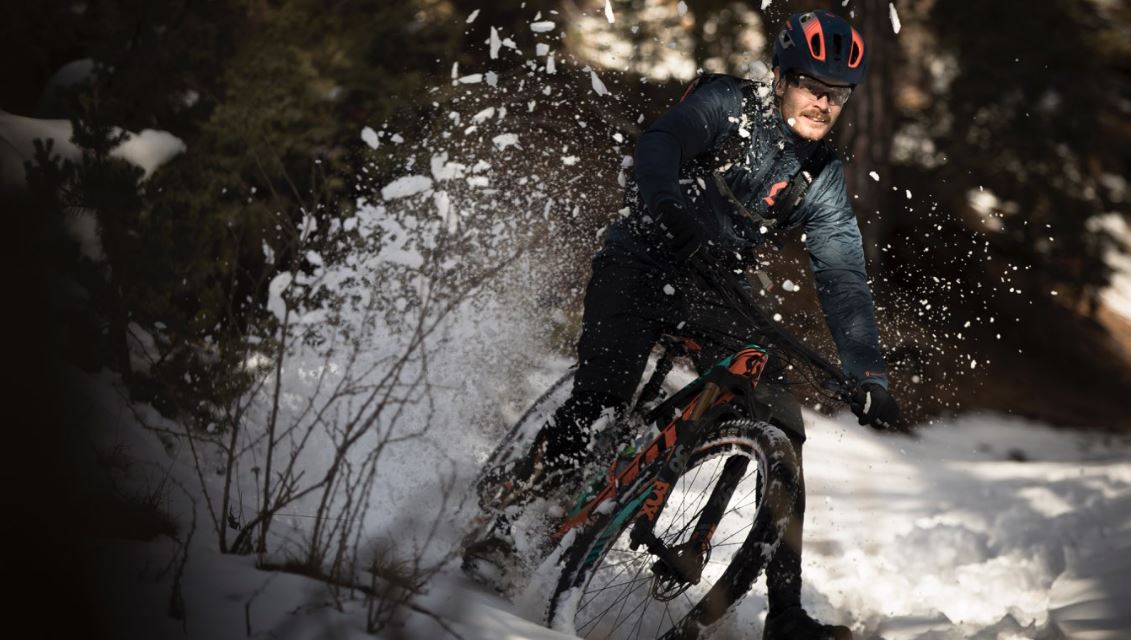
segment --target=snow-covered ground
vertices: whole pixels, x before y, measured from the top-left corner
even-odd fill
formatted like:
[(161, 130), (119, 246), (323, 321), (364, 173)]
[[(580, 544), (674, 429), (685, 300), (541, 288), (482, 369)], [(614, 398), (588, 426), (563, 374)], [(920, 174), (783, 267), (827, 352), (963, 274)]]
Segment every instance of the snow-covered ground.
[[(1131, 638), (1131, 437), (1058, 429), (999, 416), (970, 416), (936, 424), (912, 438), (880, 434), (856, 425), (847, 413), (832, 419), (807, 412), (806, 476), (808, 485), (803, 602), (815, 615), (849, 625), (863, 638), (936, 640), (955, 638)], [(150, 542), (107, 541), (99, 544), (102, 579), (116, 587), (99, 592), (119, 637), (241, 638), (266, 634), (275, 637), (365, 637), (365, 607), (358, 599), (336, 604), (323, 584), (300, 576), (256, 569), (253, 558), (218, 554), (197, 494), (197, 529), (183, 574), (184, 624), (166, 616), (179, 547), (166, 537)], [(148, 463), (133, 468), (166, 469), (187, 491), (172, 491), (169, 506), (185, 530), (191, 517), (194, 473), (183, 457), (171, 458), (156, 433), (142, 429), (107, 375), (75, 374), (88, 390), (78, 402), (92, 422), (102, 425), (97, 445)], [(468, 582), (452, 561), (416, 603), (465, 639), (565, 638), (518, 616), (515, 605)], [(715, 637), (759, 638), (765, 602), (761, 581)], [(399, 637), (440, 638), (447, 632), (433, 618), (409, 612)], [(490, 443), (479, 433), (483, 447), (452, 454), (466, 477)], [(385, 478), (388, 491), (420, 495), (411, 473)], [(453, 517), (433, 554), (438, 558), (448, 551), (466, 514)], [(413, 500), (403, 508), (419, 510), (429, 501)], [(543, 383), (553, 372), (532, 372)]]

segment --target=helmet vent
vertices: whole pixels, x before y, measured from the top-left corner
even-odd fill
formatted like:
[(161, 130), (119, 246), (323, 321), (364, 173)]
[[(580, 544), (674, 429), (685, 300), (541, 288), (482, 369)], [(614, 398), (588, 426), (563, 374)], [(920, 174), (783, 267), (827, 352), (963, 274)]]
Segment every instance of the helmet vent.
[(863, 56), (864, 43), (862, 37), (854, 28), (851, 33), (852, 37), (852, 44), (850, 50), (848, 62), (849, 68), (856, 68), (860, 66)]
[(793, 46), (793, 42), (791, 36), (787, 32), (783, 30), (781, 34), (780, 39), (783, 48), (789, 48)]
[(843, 46), (843, 38), (841, 34), (837, 33), (833, 35), (833, 46), (832, 57), (838, 60), (842, 58), (844, 49)]
[(825, 52), (826, 46), (824, 40), (825, 36), (821, 21), (811, 14), (807, 14), (814, 18), (804, 23), (802, 29), (804, 32), (804, 40), (808, 45), (811, 60), (823, 62), (826, 57)]

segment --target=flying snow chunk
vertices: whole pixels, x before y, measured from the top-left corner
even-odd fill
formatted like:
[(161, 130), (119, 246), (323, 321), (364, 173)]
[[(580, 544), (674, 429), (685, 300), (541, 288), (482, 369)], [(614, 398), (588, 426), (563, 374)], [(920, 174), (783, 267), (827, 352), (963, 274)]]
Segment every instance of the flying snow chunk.
[(579, 161), (579, 157), (571, 155), (572, 156), (565, 156), (561, 157), (561, 162), (567, 166), (571, 166), (575, 165)]
[(481, 11), (479, 9), (475, 9), (468, 17), (466, 20), (466, 23), (469, 24), (475, 21)]
[(756, 61), (751, 64), (750, 68), (749, 77), (759, 79), (766, 78), (772, 75), (772, 71), (763, 61)]
[(483, 78), (483, 74), (472, 74), (459, 78), (459, 83), (470, 84), (476, 84), (482, 82)]
[(675, 288), (670, 284), (664, 284), (663, 291), (665, 294), (670, 296), (675, 294)]
[(431, 159), (430, 164), (433, 179), (437, 182), (441, 182), (447, 180), (462, 177), (466, 170), (466, 166), (460, 163), (448, 161), (448, 153), (444, 152), (439, 154), (434, 154)]
[(401, 177), (380, 190), (382, 197), (385, 201), (407, 197), (424, 192), (432, 188), (433, 181), (426, 176), (417, 175)]
[(517, 134), (511, 133), (505, 133), (494, 137), (492, 141), (499, 150), (503, 150), (510, 146), (518, 146), (518, 138)]
[(490, 30), (489, 42), (490, 52), (490, 59), (497, 59), (499, 51), (502, 45), (502, 43), (500, 39), (496, 28), (492, 26)]
[(377, 133), (370, 127), (366, 126), (363, 129), (361, 133), (361, 139), (369, 146), (374, 149), (379, 148), (379, 141)]
[(683, 0), (680, 0), (677, 4), (677, 12), (680, 17), (684, 17), (688, 12), (688, 8), (686, 4)]
[(893, 3), (889, 3), (889, 14), (892, 27), (894, 33), (898, 34), (901, 29), (901, 25), (899, 17), (896, 9)]
[(487, 107), (473, 116), (472, 121), (476, 123), (481, 123), (494, 115), (495, 111), (494, 107)]
[(552, 31), (556, 26), (554, 22), (550, 21), (538, 21), (530, 24), (531, 31), (538, 33), (544, 33)]
[(908, 200), (912, 199), (912, 194), (910, 190), (905, 190), (906, 197)]
[(598, 76), (595, 71), (591, 70), (590, 69), (592, 89), (599, 95), (603, 96), (609, 94), (609, 92), (605, 85)]
[(485, 76), (486, 81), (489, 86), (493, 87), (497, 87), (498, 81), (498, 75), (492, 71), (488, 71)]
[(614, 23), (615, 17), (611, 5), (611, 0), (605, 0), (605, 15), (607, 20), (610, 24)]
[(868, 175), (874, 180), (878, 182), (880, 178), (877, 172), (873, 171), (870, 171)]
[(786, 291), (791, 292), (795, 292), (800, 290), (799, 286), (791, 280), (787, 280), (782, 284), (782, 288)]
[(542, 43), (536, 43), (536, 55), (540, 56), (544, 56), (549, 53), (549, 45)]

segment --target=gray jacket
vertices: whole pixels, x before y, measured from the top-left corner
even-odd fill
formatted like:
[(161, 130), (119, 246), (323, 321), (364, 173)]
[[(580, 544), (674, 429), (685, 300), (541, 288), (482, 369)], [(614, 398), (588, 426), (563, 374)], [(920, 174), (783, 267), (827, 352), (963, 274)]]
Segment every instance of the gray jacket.
[[(860, 232), (846, 190), (843, 165), (824, 141), (810, 142), (797, 137), (782, 119), (769, 86), (730, 76), (703, 76), (695, 90), (667, 112), (642, 135), (635, 152), (635, 183), (629, 185), (630, 216), (613, 227), (608, 246), (640, 252), (641, 239), (649, 237), (650, 213), (664, 200), (676, 200), (696, 213), (712, 243), (746, 255), (775, 233), (802, 225), (818, 296), (846, 374), (857, 381), (872, 381), (887, 387), (886, 368), (881, 354)], [(815, 177), (800, 205), (787, 215), (772, 206), (786, 184), (803, 168), (823, 167)], [(718, 187), (719, 177), (727, 185), (725, 191)]]

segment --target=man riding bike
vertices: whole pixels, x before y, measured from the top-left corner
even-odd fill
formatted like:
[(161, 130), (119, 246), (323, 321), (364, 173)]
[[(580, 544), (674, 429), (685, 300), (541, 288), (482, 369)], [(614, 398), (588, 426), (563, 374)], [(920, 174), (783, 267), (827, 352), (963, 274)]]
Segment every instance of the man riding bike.
[[(662, 334), (695, 333), (742, 340), (757, 340), (757, 329), (709, 288), (697, 283), (688, 262), (708, 253), (725, 268), (744, 268), (754, 261), (754, 250), (782, 229), (803, 226), (818, 296), (846, 374), (857, 385), (851, 405), (861, 424), (890, 427), (900, 412), (887, 387), (886, 368), (880, 351), (860, 232), (846, 190), (842, 164), (825, 140), (853, 89), (864, 80), (868, 53), (861, 35), (845, 20), (824, 10), (792, 15), (774, 42), (772, 86), (726, 75), (701, 75), (686, 91), (683, 98), (640, 137), (635, 154), (635, 176), (626, 193), (630, 214), (610, 227), (603, 246), (593, 260), (578, 348), (578, 364), (571, 396), (544, 425), (526, 459), (513, 470), (516, 490), (531, 496), (544, 495), (566, 471), (586, 462), (594, 424), (605, 410), (621, 411), (631, 401), (652, 349)], [(801, 545), (804, 497), (803, 484), (784, 540), (766, 570), (770, 604), (763, 639), (852, 638), (848, 628), (814, 621), (800, 606)], [(805, 434), (799, 403), (790, 392), (783, 365), (770, 362), (755, 395), (769, 410), (769, 420), (788, 434), (799, 457)], [(465, 551), (482, 559), (507, 554), (511, 548), (504, 523), (495, 527), (490, 538)], [(703, 344), (696, 363), (704, 370), (730, 354), (719, 345)]]

